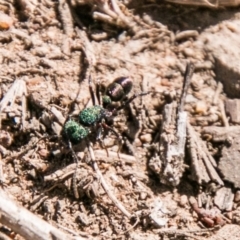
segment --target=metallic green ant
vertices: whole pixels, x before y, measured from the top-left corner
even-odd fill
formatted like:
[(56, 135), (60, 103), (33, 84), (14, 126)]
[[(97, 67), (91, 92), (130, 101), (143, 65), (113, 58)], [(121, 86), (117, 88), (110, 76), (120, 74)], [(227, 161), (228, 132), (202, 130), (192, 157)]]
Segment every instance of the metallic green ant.
[[(135, 94), (129, 98), (127, 98), (127, 94), (131, 91), (132, 87), (132, 82), (131, 78), (127, 77), (121, 77), (114, 80), (107, 88), (102, 98), (100, 98), (100, 94), (99, 85), (97, 85), (96, 92), (98, 102), (98, 106), (95, 101), (95, 96), (92, 85), (91, 78), (89, 78), (89, 88), (93, 105), (84, 109), (79, 113), (77, 121), (73, 120), (68, 120), (65, 124), (63, 129), (65, 134), (68, 138), (68, 141), (70, 149), (76, 162), (76, 169), (73, 178), (73, 190), (75, 198), (78, 199), (79, 197), (76, 181), (77, 168), (78, 164), (78, 158), (72, 148), (72, 144), (71, 143), (75, 144), (79, 143), (85, 139), (88, 145), (89, 143), (88, 137), (92, 130), (97, 129), (97, 135), (96, 140), (100, 140), (108, 155), (108, 152), (101, 138), (101, 135), (103, 128), (109, 130), (113, 132), (117, 138), (119, 142), (118, 156), (120, 159), (119, 153), (121, 146), (122, 139), (118, 133), (111, 127), (107, 123), (115, 117), (118, 111), (122, 109), (140, 95), (141, 96), (148, 94), (150, 92), (142, 92), (138, 94)], [(121, 100), (122, 105), (115, 107), (111, 102), (117, 102)]]
[[(78, 118), (78, 122), (73, 120), (69, 120), (65, 123), (64, 127), (64, 131), (68, 138), (72, 143), (76, 144), (87, 137), (91, 133), (90, 128), (97, 127), (98, 133), (97, 140), (100, 140), (100, 136), (103, 128), (112, 131), (120, 141), (122, 139), (117, 132), (111, 127), (105, 123), (108, 122), (116, 116), (117, 112), (122, 109), (136, 98), (140, 96), (146, 95), (150, 92), (142, 92), (138, 94), (135, 94), (129, 98), (127, 98), (127, 94), (131, 91), (133, 83), (131, 77), (121, 77), (116, 79), (107, 87), (105, 95), (104, 95), (100, 101), (100, 97), (99, 88), (97, 88), (97, 97), (99, 105), (96, 104), (95, 99), (95, 95), (92, 86), (91, 78), (89, 78), (89, 88), (93, 104), (93, 106), (86, 108), (79, 112)], [(120, 106), (116, 107), (112, 107), (112, 102), (116, 102), (124, 99), (126, 99)], [(101, 100), (103, 104), (101, 106)]]

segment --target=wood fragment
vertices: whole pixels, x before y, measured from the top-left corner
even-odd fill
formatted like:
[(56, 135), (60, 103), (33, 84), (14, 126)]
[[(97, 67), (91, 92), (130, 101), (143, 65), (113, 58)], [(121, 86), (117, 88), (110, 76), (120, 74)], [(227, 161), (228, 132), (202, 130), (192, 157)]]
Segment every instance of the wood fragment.
[(187, 113), (184, 109), (184, 104), (186, 97), (187, 92), (194, 70), (194, 64), (187, 64), (186, 71), (185, 71), (183, 88), (182, 93), (180, 100), (178, 108), (176, 100), (169, 104), (165, 105), (163, 113), (163, 122), (160, 134), (159, 151), (160, 159), (156, 158), (152, 158), (149, 163), (149, 167), (158, 174), (161, 182), (173, 186), (177, 186), (180, 182), (180, 180), (185, 169), (184, 161), (185, 153), (185, 149), (187, 130)]
[[(123, 162), (130, 164), (135, 164), (137, 161), (135, 157), (130, 155), (119, 153), (121, 154), (116, 153), (118, 152), (108, 151), (108, 156), (106, 152), (107, 151), (101, 150), (95, 150), (94, 153), (95, 151), (96, 160), (98, 160), (106, 162), (125, 161)], [(120, 160), (119, 158), (120, 156)]]
[(72, 17), (70, 9), (68, 4), (66, 0), (59, 0), (58, 3), (58, 8), (62, 22), (63, 26), (64, 32), (67, 36), (71, 38), (73, 36), (74, 30)]
[(216, 170), (217, 165), (215, 161), (209, 152), (205, 144), (202, 139), (198, 136), (194, 129), (190, 124), (188, 121), (187, 126), (188, 136), (190, 144), (190, 149), (189, 147), (190, 154), (193, 160), (192, 164), (193, 172), (196, 174), (195, 179), (199, 184), (208, 183), (209, 181), (210, 180), (215, 182), (219, 184), (220, 185), (224, 185), (223, 181), (221, 179)]
[(180, 41), (190, 38), (194, 38), (198, 37), (199, 33), (195, 30), (185, 30), (187, 31), (183, 31), (179, 33), (177, 33), (175, 37), (175, 41)]
[(214, 202), (215, 204), (220, 210), (225, 211), (231, 211), (233, 206), (233, 203), (234, 195), (231, 188), (223, 187), (224, 188), (220, 188), (216, 193), (216, 194), (214, 198)]
[(240, 5), (240, 1), (238, 0), (166, 0), (164, 1), (180, 4), (187, 5), (191, 6), (189, 5), (200, 7), (198, 6), (203, 6), (211, 8), (216, 8), (220, 7), (227, 6), (231, 7), (238, 6)]
[(76, 167), (76, 165), (78, 164), (74, 163), (72, 164), (71, 164), (62, 169), (60, 169), (49, 175), (44, 176), (44, 181), (48, 182), (49, 181), (56, 181), (54, 182), (62, 181), (70, 176), (74, 174)]
[[(3, 112), (7, 109), (8, 109), (8, 112), (12, 109), (17, 98), (18, 97), (19, 97), (23, 100), (22, 105), (22, 119), (24, 122), (26, 115), (26, 92), (27, 94), (26, 86), (26, 82), (22, 79), (16, 79), (3, 98), (0, 103), (0, 129), (1, 127), (1, 116)], [(22, 123), (23, 125), (23, 122)]]
[(95, 157), (94, 152), (89, 142), (88, 147), (88, 149), (91, 157), (93, 169), (94, 169), (97, 175), (100, 180), (101, 184), (103, 188), (107, 194), (108, 196), (116, 206), (126, 217), (130, 219), (133, 215), (129, 213), (126, 209), (122, 204), (115, 196), (111, 191), (108, 186), (99, 168)]

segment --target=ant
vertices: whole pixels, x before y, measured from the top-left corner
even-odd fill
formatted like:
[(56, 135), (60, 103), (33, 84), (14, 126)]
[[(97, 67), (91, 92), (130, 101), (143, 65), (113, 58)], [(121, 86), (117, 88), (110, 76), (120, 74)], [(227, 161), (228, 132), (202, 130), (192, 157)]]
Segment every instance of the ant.
[[(75, 144), (79, 143), (83, 139), (87, 138), (90, 133), (92, 128), (97, 127), (98, 131), (97, 140), (101, 140), (100, 138), (103, 128), (112, 131), (120, 141), (122, 139), (117, 132), (111, 127), (105, 123), (110, 121), (117, 115), (118, 111), (122, 109), (128, 104), (132, 102), (135, 98), (149, 94), (149, 92), (142, 92), (138, 94), (134, 94), (129, 98), (126, 96), (131, 92), (133, 84), (131, 77), (120, 77), (116, 79), (107, 87), (104, 95), (100, 99), (100, 94), (99, 85), (97, 85), (97, 94), (98, 104), (96, 104), (95, 98), (95, 94), (93, 90), (91, 78), (90, 76), (89, 81), (89, 88), (93, 105), (84, 109), (79, 113), (78, 117), (78, 121), (73, 120), (69, 120), (65, 123), (64, 127), (64, 131), (71, 143)], [(116, 107), (113, 104), (113, 102), (120, 102), (121, 100), (121, 105)]]
[[(79, 143), (83, 140), (86, 140), (88, 145), (89, 145), (88, 137), (93, 129), (93, 133), (97, 128), (97, 135), (96, 140), (99, 140), (103, 147), (106, 151), (108, 156), (108, 152), (101, 138), (101, 134), (103, 129), (109, 130), (113, 132), (117, 138), (119, 142), (118, 156), (120, 160), (119, 152), (121, 148), (121, 141), (122, 139), (118, 133), (111, 127), (107, 124), (117, 115), (118, 111), (122, 109), (128, 104), (132, 102), (135, 98), (149, 94), (151, 92), (142, 92), (138, 94), (134, 94), (129, 98), (126, 96), (131, 92), (133, 84), (131, 77), (120, 77), (114, 80), (106, 89), (104, 95), (100, 98), (100, 91), (98, 83), (96, 86), (96, 96), (99, 104), (96, 104), (94, 91), (92, 85), (91, 76), (88, 83), (93, 106), (84, 108), (83, 110), (79, 112), (77, 120), (69, 120), (64, 124), (63, 130), (68, 139), (69, 146), (74, 158), (76, 162), (76, 168), (75, 172), (73, 176), (73, 190), (75, 198), (78, 199), (79, 195), (76, 180), (77, 182), (77, 174), (78, 158), (72, 148), (72, 143), (75, 144)], [(114, 105), (114, 102), (121, 102), (121, 104), (117, 106)]]

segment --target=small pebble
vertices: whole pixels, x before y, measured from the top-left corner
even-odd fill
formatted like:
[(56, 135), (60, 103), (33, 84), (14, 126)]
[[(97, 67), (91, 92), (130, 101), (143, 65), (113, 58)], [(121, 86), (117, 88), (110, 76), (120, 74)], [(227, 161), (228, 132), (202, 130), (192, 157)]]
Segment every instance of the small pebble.
[(208, 108), (205, 102), (201, 101), (198, 101), (196, 104), (194, 110), (195, 108), (195, 113), (200, 114), (205, 114), (206, 113)]
[(141, 192), (140, 194), (140, 198), (139, 196), (140, 200), (145, 200), (147, 197), (147, 193), (145, 192)]
[(231, 220), (233, 218), (233, 214), (231, 210), (230, 212), (227, 212), (223, 215), (226, 217)]
[(185, 195), (183, 195), (180, 197), (179, 206), (184, 207), (188, 204), (188, 197)]
[(13, 24), (13, 19), (9, 16), (2, 12), (0, 12), (0, 30), (8, 30)]
[(192, 49), (190, 48), (186, 48), (184, 49), (183, 50), (183, 54), (188, 57), (194, 57), (195, 53), (196, 52)]
[(234, 197), (234, 202), (239, 202), (240, 200), (240, 190), (237, 190)]
[(152, 135), (150, 134), (145, 134), (140, 136), (140, 140), (144, 143), (150, 143), (152, 140)]

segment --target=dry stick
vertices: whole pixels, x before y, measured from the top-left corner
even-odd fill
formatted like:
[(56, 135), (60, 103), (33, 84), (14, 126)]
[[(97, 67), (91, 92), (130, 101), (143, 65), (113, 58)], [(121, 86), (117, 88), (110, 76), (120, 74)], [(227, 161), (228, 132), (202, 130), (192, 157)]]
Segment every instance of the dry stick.
[(223, 84), (220, 82), (218, 82), (217, 86), (213, 99), (212, 103), (213, 105), (217, 105), (219, 98), (219, 96), (223, 89)]
[(14, 103), (17, 97), (20, 96), (22, 97), (24, 92), (25, 94), (26, 92), (26, 82), (22, 79), (16, 79), (8, 91), (5, 95), (3, 99), (1, 100), (0, 105), (0, 129), (1, 127), (1, 114), (8, 106), (8, 108), (12, 106)]
[(0, 239), (3, 240), (12, 240), (12, 236), (11, 238), (5, 234), (1, 232), (0, 233)]
[(22, 86), (23, 90), (22, 88), (23, 95), (22, 93), (22, 128), (25, 129), (25, 122), (27, 115), (27, 91), (26, 84), (24, 81), (24, 85)]
[[(205, 180), (205, 182), (209, 182), (210, 180), (210, 178), (207, 173), (206, 168), (203, 163), (201, 159), (199, 160), (200, 157), (197, 151), (197, 144), (194, 139), (193, 140), (190, 136), (189, 141), (189, 150), (191, 158), (191, 164), (193, 168), (193, 169), (191, 170), (195, 172), (191, 174), (195, 174), (197, 182), (200, 184), (202, 184)], [(188, 135), (192, 135), (192, 134), (188, 125), (187, 124)]]
[(0, 153), (0, 186), (4, 187), (3, 186), (5, 185), (3, 185), (5, 181), (3, 171), (3, 167), (1, 155)]
[[(79, 38), (82, 42), (82, 49), (86, 57), (87, 62), (88, 61), (90, 68), (95, 66), (97, 61), (96, 60), (95, 53), (94, 55), (94, 50), (89, 40), (85, 31), (79, 30), (77, 27), (76, 30), (77, 34)], [(88, 75), (87, 78), (88, 80)]]
[(100, 150), (95, 150), (95, 152), (97, 160), (105, 162), (115, 163), (113, 162), (119, 161), (119, 158), (120, 156), (121, 161), (122, 161), (128, 164), (135, 164), (137, 161), (135, 157), (130, 155), (119, 153), (119, 157), (118, 158), (118, 154), (117, 153), (112, 151), (108, 151), (109, 156), (108, 157), (106, 151), (99, 149)]
[(60, 169), (49, 175), (44, 176), (44, 182), (51, 181), (59, 182), (62, 181), (72, 175), (73, 175), (76, 168), (76, 163), (73, 163), (67, 166), (63, 169)]
[(192, 63), (188, 63), (186, 69), (184, 77), (184, 82), (181, 98), (180, 97), (179, 112), (185, 111), (184, 110), (184, 106), (186, 98), (187, 92), (188, 89), (191, 81), (192, 76), (194, 72), (195, 67)]
[[(188, 133), (189, 134), (192, 141), (194, 141), (198, 151), (201, 155), (201, 157), (203, 159), (199, 159), (203, 161), (203, 162), (207, 170), (207, 172), (209, 176), (212, 181), (216, 181), (219, 185), (224, 185), (223, 181), (221, 179), (216, 171), (214, 167), (216, 167), (216, 164), (213, 158), (209, 153), (205, 145), (201, 139), (197, 135), (194, 129), (190, 124), (188, 121), (187, 125)], [(200, 173), (203, 179), (203, 175), (203, 174), (199, 172), (198, 174), (200, 175)], [(196, 169), (196, 171), (199, 171), (199, 169)], [(209, 179), (204, 179), (206, 181)]]
[(219, 105), (222, 121), (224, 126), (227, 128), (229, 127), (229, 124), (228, 119), (226, 115), (226, 111), (225, 110), (223, 101), (220, 99), (219, 100)]
[[(199, 6), (206, 6), (212, 8), (217, 8), (219, 5), (218, 1), (216, 4), (213, 4), (207, 0), (200, 1), (192, 0), (182, 1), (184, 0), (167, 0), (165, 1), (170, 2), (182, 4), (192, 5)], [(225, 4), (228, 5), (230, 6), (230, 4)]]
[(68, 239), (70, 240), (77, 239), (81, 240), (84, 238), (78, 237), (73, 237), (59, 230), (46, 222), (32, 213), (26, 209), (22, 207), (17, 205), (3, 190), (0, 190), (0, 222), (10, 228), (14, 231), (19, 234), (26, 239), (43, 240), (49, 239), (62, 240)]
[(66, 1), (67, 0), (59, 0), (58, 10), (59, 10), (60, 15), (63, 27), (64, 32), (68, 37), (72, 37), (74, 32), (73, 20), (72, 19), (71, 12), (69, 6)]
[[(185, 150), (187, 130), (187, 113), (184, 109), (184, 104), (187, 92), (194, 70), (194, 65), (188, 62), (186, 69), (184, 77), (184, 81), (182, 93), (178, 107), (178, 112), (177, 109), (177, 102), (173, 101), (172, 103), (168, 104), (164, 107), (163, 116), (163, 125), (161, 130), (160, 145), (160, 158), (162, 159), (164, 168), (160, 175), (161, 182), (169, 184), (174, 186), (178, 185), (183, 174), (184, 168), (185, 168), (184, 164)], [(170, 133), (168, 128), (176, 124), (176, 134)], [(176, 114), (178, 114), (177, 121), (176, 120)]]
[(89, 142), (88, 144), (88, 149), (91, 157), (93, 169), (96, 171), (97, 175), (99, 178), (101, 182), (101, 184), (103, 188), (109, 197), (112, 201), (124, 215), (130, 219), (132, 216), (133, 215), (129, 213), (122, 204), (123, 203), (119, 202), (117, 198), (111, 192), (100, 170), (96, 161), (94, 153), (92, 148)]
[(218, 105), (220, 110), (222, 121), (224, 126), (227, 128), (229, 127), (229, 125), (228, 121), (224, 107), (224, 103), (223, 102), (219, 97), (219, 96), (223, 89), (223, 84), (220, 82), (218, 82), (216, 92), (215, 90), (215, 94), (213, 100), (213, 105)]
[(180, 154), (182, 153), (184, 156), (185, 152), (186, 137), (187, 121), (187, 112), (184, 111), (184, 106), (188, 89), (194, 72), (195, 67), (192, 63), (188, 63), (186, 67), (186, 69), (184, 77), (184, 83), (182, 93), (178, 110), (177, 132), (177, 134), (178, 138), (179, 137), (178, 149)]

